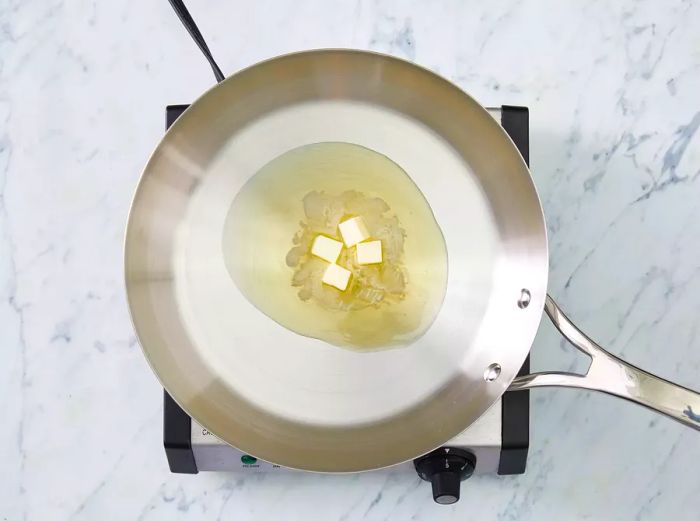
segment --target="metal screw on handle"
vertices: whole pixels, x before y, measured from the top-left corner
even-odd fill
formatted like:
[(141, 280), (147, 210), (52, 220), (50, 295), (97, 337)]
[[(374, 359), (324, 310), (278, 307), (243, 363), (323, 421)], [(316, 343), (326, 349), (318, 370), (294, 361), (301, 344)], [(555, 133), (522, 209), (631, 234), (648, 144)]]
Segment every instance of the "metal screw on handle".
[(586, 374), (559, 372), (548, 372), (532, 374), (516, 378), (509, 387), (511, 391), (554, 386), (559, 386), (601, 391), (636, 403), (663, 414), (687, 426), (700, 431), (700, 393), (665, 380), (636, 367), (613, 355), (594, 342), (571, 322), (550, 296), (546, 296), (545, 311), (559, 332), (573, 345), (582, 352), (591, 357), (592, 361)]

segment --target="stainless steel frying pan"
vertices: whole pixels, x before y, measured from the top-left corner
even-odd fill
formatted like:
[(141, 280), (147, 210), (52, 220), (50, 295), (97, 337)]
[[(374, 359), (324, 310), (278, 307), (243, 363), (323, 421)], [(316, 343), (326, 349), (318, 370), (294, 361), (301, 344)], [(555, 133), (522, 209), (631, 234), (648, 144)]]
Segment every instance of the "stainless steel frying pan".
[[(388, 56), (351, 50), (322, 50), (289, 55), (266, 61), (233, 75), (203, 95), (170, 128), (148, 162), (136, 192), (128, 222), (125, 257), (126, 285), (131, 314), (144, 353), (164, 387), (193, 418), (227, 443), (263, 459), (297, 469), (338, 472), (375, 469), (410, 460), (443, 444), (479, 418), (505, 391), (545, 386), (578, 387), (606, 392), (647, 406), (700, 431), (700, 395), (639, 370), (606, 352), (577, 329), (547, 295), (548, 256), (544, 216), (529, 170), (508, 136), (483, 107), (453, 84), (418, 66)], [(343, 349), (293, 333), (272, 321), (248, 303), (225, 270), (220, 240), (227, 211), (238, 190), (262, 165), (294, 147), (325, 141), (357, 143), (385, 155), (404, 168), (426, 197), (444, 234), (448, 253), (448, 285), (442, 308), (427, 333), (408, 347), (362, 353)], [(543, 309), (569, 341), (593, 359), (587, 374), (546, 373), (515, 378), (533, 343)]]

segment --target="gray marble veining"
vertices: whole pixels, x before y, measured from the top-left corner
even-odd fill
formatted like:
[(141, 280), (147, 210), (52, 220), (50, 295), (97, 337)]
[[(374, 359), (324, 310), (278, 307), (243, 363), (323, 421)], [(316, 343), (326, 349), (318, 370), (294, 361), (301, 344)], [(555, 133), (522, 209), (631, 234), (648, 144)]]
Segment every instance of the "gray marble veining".
[[(141, 354), (128, 318), (122, 282), (122, 235), (131, 195), (144, 163), (163, 132), (164, 105), (191, 101), (213, 84), (212, 74), (166, 2), (27, 1), (7, 0), (0, 4), (0, 418), (0, 517), (4, 520), (145, 520), (249, 519), (322, 520), (492, 519), (509, 520), (574, 519), (698, 519), (700, 508), (700, 437), (692, 431), (649, 412), (602, 395), (564, 390), (539, 390), (532, 393), (531, 453), (525, 476), (475, 478), (464, 484), (462, 502), (449, 508), (432, 504), (429, 488), (415, 476), (381, 472), (350, 476), (202, 474), (188, 477), (169, 474), (161, 446), (161, 391)], [(521, 104), (531, 109), (531, 165), (548, 220), (551, 254), (550, 291), (573, 319), (603, 345), (638, 365), (694, 388), (700, 387), (700, 39), (700, 4), (689, 0), (662, 2), (413, 1), (361, 0), (354, 2), (286, 1), (231, 2), (190, 0), (189, 5), (223, 70), (230, 72), (276, 54), (316, 47), (356, 47), (386, 52), (415, 61), (448, 77), (486, 105)], [(532, 354), (535, 368), (582, 368), (581, 360), (544, 321)]]

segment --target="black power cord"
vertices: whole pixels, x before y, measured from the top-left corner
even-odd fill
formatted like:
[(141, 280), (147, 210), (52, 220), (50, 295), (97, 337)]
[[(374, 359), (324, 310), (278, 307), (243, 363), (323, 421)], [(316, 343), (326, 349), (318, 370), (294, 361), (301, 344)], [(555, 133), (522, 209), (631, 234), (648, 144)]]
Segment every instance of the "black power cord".
[(178, 16), (178, 17), (202, 52), (209, 63), (218, 82), (224, 81), (225, 77), (221, 70), (215, 61), (201, 33), (184, 4), (182, 0), (168, 0)]

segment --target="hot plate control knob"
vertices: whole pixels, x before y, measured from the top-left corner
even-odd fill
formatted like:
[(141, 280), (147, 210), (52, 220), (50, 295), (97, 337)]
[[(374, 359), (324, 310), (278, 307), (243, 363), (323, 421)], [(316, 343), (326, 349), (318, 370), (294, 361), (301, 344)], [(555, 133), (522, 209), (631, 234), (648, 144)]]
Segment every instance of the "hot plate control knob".
[(434, 501), (440, 504), (452, 504), (458, 501), (460, 496), (460, 482), (468, 478), (473, 474), (476, 463), (476, 458), (472, 453), (462, 449), (443, 447), (414, 460), (414, 465), (418, 474), (423, 480), (431, 482)]

